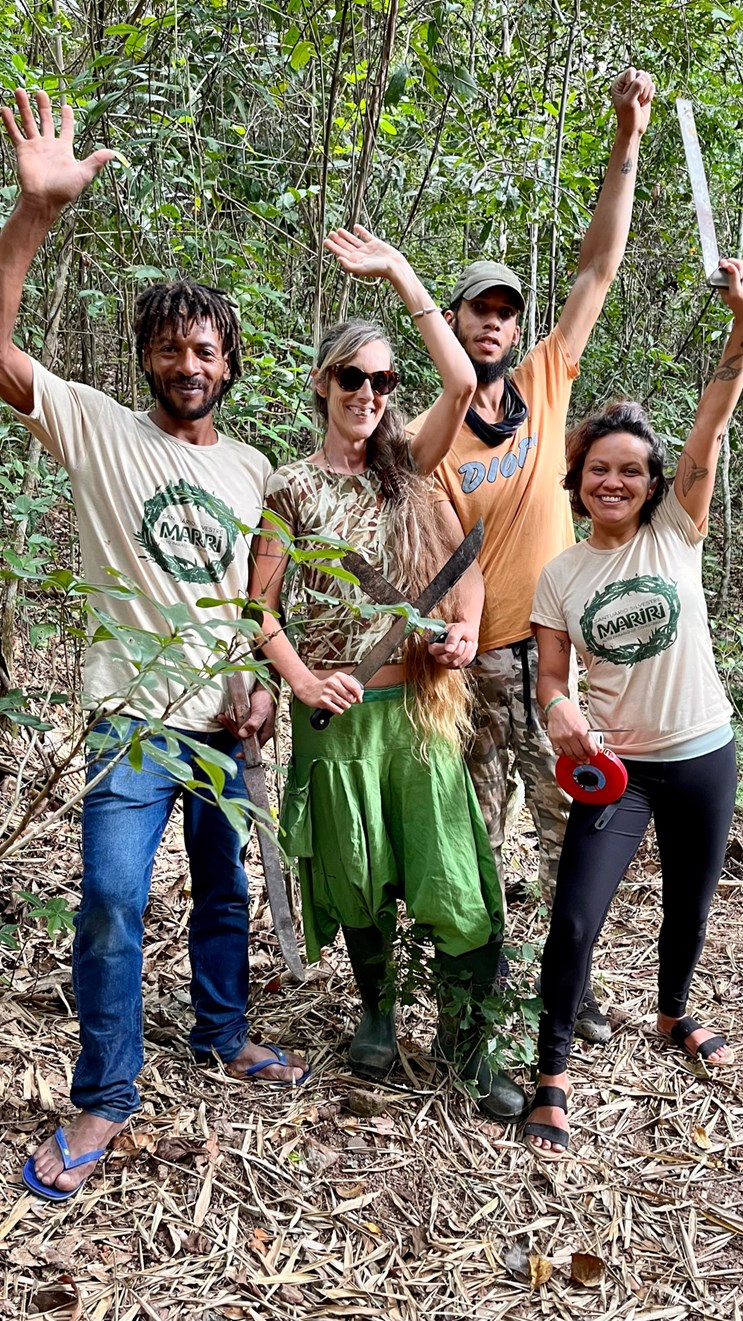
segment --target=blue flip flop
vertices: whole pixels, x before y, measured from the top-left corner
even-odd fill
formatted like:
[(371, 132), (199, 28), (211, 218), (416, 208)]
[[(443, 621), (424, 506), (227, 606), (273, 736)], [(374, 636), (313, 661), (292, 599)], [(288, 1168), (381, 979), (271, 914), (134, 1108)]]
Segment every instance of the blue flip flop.
[[(271, 1066), (276, 1062), (283, 1066), (292, 1067), (285, 1053), (280, 1047), (267, 1043), (260, 1043), (263, 1048), (271, 1052), (275, 1059), (266, 1059), (249, 1066), (243, 1070), (239, 1076), (245, 1078), (255, 1076), (264, 1069)], [(299, 1078), (291, 1082), (283, 1082), (279, 1080), (269, 1079), (265, 1080), (265, 1085), (271, 1085), (277, 1088), (295, 1088), (305, 1083), (313, 1071), (309, 1065)]]
[[(63, 1201), (75, 1196), (87, 1181), (87, 1177), (73, 1190), (61, 1190), (52, 1185), (43, 1184), (37, 1177), (35, 1171), (34, 1157), (29, 1157), (23, 1168), (22, 1177), (26, 1186), (38, 1196), (51, 1201)], [(104, 1149), (89, 1152), (73, 1159), (63, 1130), (61, 1126), (56, 1129), (54, 1137), (60, 1153), (65, 1171), (74, 1169), (88, 1162), (100, 1160), (104, 1153)]]

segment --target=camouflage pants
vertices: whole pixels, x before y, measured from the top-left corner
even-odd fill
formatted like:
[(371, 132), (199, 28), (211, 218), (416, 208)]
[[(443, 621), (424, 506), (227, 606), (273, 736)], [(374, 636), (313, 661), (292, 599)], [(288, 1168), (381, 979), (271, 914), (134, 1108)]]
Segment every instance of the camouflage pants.
[[(542, 714), (536, 700), (537, 650), (535, 639), (479, 654), (474, 672), (478, 704), (476, 738), (466, 758), (483, 814), (504, 891), (501, 851), (504, 842), (508, 793), (509, 749), (513, 754), (515, 766), (523, 780), (526, 800), (536, 827), (540, 848), (539, 881), (545, 901), (551, 906), (570, 801), (557, 784), (554, 775), (555, 757), (545, 731)], [(524, 677), (521, 650), (526, 646), (533, 726), (529, 727), (528, 715), (524, 698)], [(577, 692), (577, 674), (574, 658), (571, 669), (571, 692)]]

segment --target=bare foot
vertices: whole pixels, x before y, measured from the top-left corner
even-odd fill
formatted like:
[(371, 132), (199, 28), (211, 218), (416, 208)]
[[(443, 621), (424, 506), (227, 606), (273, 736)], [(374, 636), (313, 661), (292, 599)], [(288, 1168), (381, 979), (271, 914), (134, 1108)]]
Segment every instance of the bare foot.
[[(545, 1105), (534, 1108), (529, 1113), (525, 1135), (527, 1145), (545, 1154), (550, 1154), (554, 1157), (562, 1156), (567, 1149), (566, 1145), (528, 1132), (528, 1125), (548, 1125), (563, 1131), (567, 1137), (568, 1129), (565, 1110), (558, 1106)], [(568, 1096), (571, 1090), (567, 1071), (557, 1075), (540, 1074), (537, 1087), (559, 1087)]]
[[(36, 1177), (44, 1185), (57, 1188), (61, 1191), (74, 1191), (81, 1185), (94, 1169), (96, 1161), (88, 1162), (66, 1172), (56, 1137), (52, 1136), (39, 1147), (33, 1158)], [(86, 1112), (82, 1112), (70, 1122), (64, 1125), (64, 1131), (72, 1160), (88, 1152), (106, 1148), (108, 1144), (123, 1128), (128, 1121), (114, 1122)]]
[[(687, 1035), (684, 1040), (685, 1049), (691, 1057), (696, 1058), (699, 1046), (712, 1037), (720, 1034), (702, 1027)], [(732, 1062), (734, 1056), (729, 1046), (723, 1044), (710, 1054), (703, 1062), (709, 1066), (723, 1065)], [(682, 1019), (666, 1016), (659, 1012), (657, 1018), (657, 1030), (662, 1036), (670, 1037), (672, 1028)]]
[[(299, 1082), (308, 1071), (308, 1065), (301, 1057), (288, 1051), (280, 1051), (286, 1062), (282, 1064), (277, 1057), (278, 1047), (258, 1046), (248, 1040), (238, 1056), (224, 1065), (226, 1071), (230, 1076), (251, 1081), (263, 1081), (281, 1082), (290, 1086)], [(250, 1067), (265, 1060), (272, 1061), (254, 1074), (245, 1074)]]

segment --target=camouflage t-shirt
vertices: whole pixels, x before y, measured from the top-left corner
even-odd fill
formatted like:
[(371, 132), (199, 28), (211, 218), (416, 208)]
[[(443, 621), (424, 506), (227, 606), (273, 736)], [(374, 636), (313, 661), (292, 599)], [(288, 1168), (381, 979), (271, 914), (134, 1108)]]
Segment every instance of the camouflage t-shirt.
[[(332, 550), (335, 542), (350, 545), (395, 587), (396, 568), (390, 545), (388, 506), (381, 493), (379, 479), (371, 470), (357, 475), (328, 473), (303, 459), (278, 469), (267, 479), (266, 506), (280, 516), (287, 525), (299, 551), (328, 550), (322, 559), (300, 563), (291, 579), (289, 618), (291, 638), (302, 660), (311, 668), (356, 665), (369, 649), (388, 629), (392, 621), (388, 613), (368, 618), (358, 616), (353, 606), (372, 605), (362, 589), (325, 571), (324, 565), (341, 566), (340, 556)], [(401, 660), (400, 649), (391, 656), (389, 664)]]

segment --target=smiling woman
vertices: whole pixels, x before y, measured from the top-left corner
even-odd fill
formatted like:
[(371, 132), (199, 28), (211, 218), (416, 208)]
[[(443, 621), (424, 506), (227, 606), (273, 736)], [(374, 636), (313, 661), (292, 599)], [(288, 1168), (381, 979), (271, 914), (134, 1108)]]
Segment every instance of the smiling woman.
[[(475, 655), (483, 596), (480, 568), (474, 563), (446, 600), (447, 641), (433, 645), (414, 633), (362, 689), (350, 671), (390, 625), (386, 614), (370, 622), (353, 606), (365, 604), (363, 593), (331, 573), (322, 558), (307, 559), (297, 567), (303, 626), (294, 631), (297, 650), (277, 622), (283, 577), (289, 561), (272, 520), (265, 522), (250, 593), (265, 605), (263, 650), (293, 689), (293, 754), (282, 815), (285, 848), (298, 858), (308, 959), (315, 962), (341, 926), (365, 1011), (348, 1053), (352, 1069), (365, 1077), (384, 1078), (396, 1059), (395, 1011), (383, 1007), (400, 897), (434, 943), (441, 985), (445, 974), (472, 983), (476, 1017), (496, 981), (503, 929), (500, 889), (483, 819), (462, 757), (461, 739), (469, 729), (468, 685), (462, 670)], [(323, 445), (307, 458), (279, 469), (268, 481), (267, 503), (305, 550), (339, 540), (350, 544), (409, 601), (414, 601), (464, 535), (450, 505), (434, 502), (426, 480), (459, 432), (475, 387), (475, 374), (464, 350), (402, 255), (357, 226), (356, 235), (336, 230), (325, 243), (349, 273), (389, 279), (415, 320), (441, 378), (442, 391), (412, 443), (390, 398), (397, 381), (390, 343), (380, 326), (361, 321), (341, 322), (323, 335), (312, 374), (316, 409), (324, 434)], [(495, 1118), (510, 1119), (522, 1113), (525, 1095), (509, 1079), (490, 1071), (479, 1050), (480, 1017), (467, 1075), (478, 1082), (482, 1107)], [(446, 1014), (440, 1021), (439, 1044), (451, 1052), (456, 1026)], [(337, 717), (320, 733), (310, 723), (311, 710), (319, 706)]]
[[(566, 1152), (567, 1061), (576, 1013), (585, 989), (592, 949), (614, 894), (653, 817), (662, 861), (663, 919), (658, 942), (658, 1033), (710, 1066), (724, 1066), (733, 1060), (726, 1041), (684, 1014), (693, 973), (703, 946), (706, 921), (721, 870), (734, 803), (737, 776), (730, 705), (715, 669), (701, 578), (701, 551), (722, 433), (740, 396), (743, 340), (743, 262), (724, 261), (731, 285), (723, 297), (736, 317), (722, 363), (703, 395), (671, 489), (663, 474), (663, 450), (639, 404), (620, 402), (589, 419), (568, 436), (566, 484), (575, 513), (591, 517), (591, 535), (547, 564), (538, 583), (532, 614), (539, 650), (538, 698), (548, 718), (548, 732), (555, 752), (584, 761), (599, 750), (592, 731), (608, 731), (612, 749), (624, 758), (629, 782), (621, 799), (610, 807), (575, 801), (572, 805), (560, 863), (549, 935), (545, 946), (541, 982), (544, 1005), (539, 1034), (540, 1083), (524, 1135), (534, 1152), (553, 1160)], [(571, 644), (577, 649), (588, 673), (588, 720), (568, 696), (568, 669)]]

